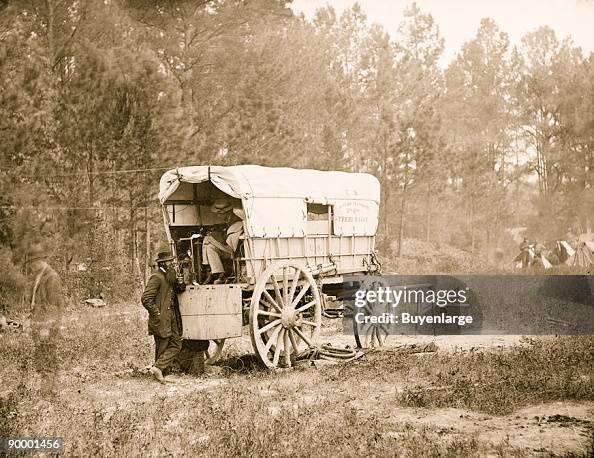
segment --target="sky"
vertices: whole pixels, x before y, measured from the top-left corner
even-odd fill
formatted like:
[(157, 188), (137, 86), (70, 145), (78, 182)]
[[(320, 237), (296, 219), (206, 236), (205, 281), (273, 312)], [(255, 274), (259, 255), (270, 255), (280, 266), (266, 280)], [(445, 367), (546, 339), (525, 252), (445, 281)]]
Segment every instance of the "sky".
[[(519, 44), (523, 35), (543, 25), (548, 25), (555, 31), (559, 40), (570, 35), (575, 45), (580, 46), (586, 55), (594, 51), (594, 0), (417, 0), (416, 2), (423, 12), (430, 13), (440, 28), (440, 32), (445, 41), (445, 48), (441, 64), (446, 65), (454, 58), (464, 43), (474, 37), (479, 26), (481, 18), (490, 17), (499, 25), (500, 29), (508, 34), (512, 45)], [(369, 21), (381, 24), (387, 32), (393, 35), (402, 19), (402, 11), (412, 2), (408, 0), (360, 0), (359, 2)], [(354, 0), (293, 0), (292, 8), (297, 13), (302, 13), (308, 18), (312, 18), (316, 9), (328, 5), (332, 6), (339, 13), (353, 5)]]

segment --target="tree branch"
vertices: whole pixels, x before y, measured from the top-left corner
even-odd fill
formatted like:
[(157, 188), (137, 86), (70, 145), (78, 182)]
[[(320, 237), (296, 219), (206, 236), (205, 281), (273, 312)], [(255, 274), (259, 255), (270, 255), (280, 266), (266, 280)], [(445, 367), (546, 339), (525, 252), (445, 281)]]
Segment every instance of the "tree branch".
[(88, 4), (88, 0), (85, 2), (80, 15), (69, 37), (65, 40), (60, 49), (56, 54), (54, 58), (54, 62), (52, 66), (52, 70), (55, 70), (56, 67), (61, 61), (65, 56), (65, 53), (68, 47), (72, 42), (82, 22), (86, 17)]

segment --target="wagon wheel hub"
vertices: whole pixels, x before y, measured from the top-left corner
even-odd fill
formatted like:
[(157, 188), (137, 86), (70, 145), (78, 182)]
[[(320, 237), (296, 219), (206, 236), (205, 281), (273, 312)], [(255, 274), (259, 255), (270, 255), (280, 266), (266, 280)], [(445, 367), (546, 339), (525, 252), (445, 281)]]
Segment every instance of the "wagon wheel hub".
[(282, 309), (281, 316), (281, 323), (284, 328), (294, 328), (297, 323), (297, 315), (296, 311), (294, 307), (290, 306), (291, 307), (286, 307)]

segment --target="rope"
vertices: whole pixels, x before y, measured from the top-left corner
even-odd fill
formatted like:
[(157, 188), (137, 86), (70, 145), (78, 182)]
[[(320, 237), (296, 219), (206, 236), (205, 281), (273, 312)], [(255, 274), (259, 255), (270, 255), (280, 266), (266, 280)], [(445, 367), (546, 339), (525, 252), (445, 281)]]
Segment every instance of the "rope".
[(72, 177), (94, 175), (110, 175), (130, 173), (136, 173), (154, 171), (159, 171), (170, 170), (174, 168), (173, 166), (169, 167), (148, 168), (134, 169), (110, 170), (104, 170), (88, 172), (76, 172), (70, 173), (49, 175), (43, 174), (19, 174), (20, 177), (29, 178), (47, 178), (45, 179), (55, 178)]
[(344, 318), (344, 312), (342, 309), (334, 308), (327, 308), (322, 311), (322, 315), (327, 318), (332, 319)]
[(348, 362), (361, 358), (364, 354), (363, 352), (347, 348), (338, 348), (328, 344), (322, 344), (324, 345), (312, 346), (309, 347), (297, 357), (297, 360), (304, 360), (306, 359), (310, 361), (319, 360), (324, 360)]
[(108, 206), (104, 207), (64, 206), (59, 207), (47, 206), (24, 206), (4, 205), (0, 205), (0, 208), (4, 209), (15, 210), (48, 210), (56, 211), (79, 210), (106, 210), (129, 209), (133, 208), (136, 209), (151, 209), (158, 208), (157, 203), (153, 206)]

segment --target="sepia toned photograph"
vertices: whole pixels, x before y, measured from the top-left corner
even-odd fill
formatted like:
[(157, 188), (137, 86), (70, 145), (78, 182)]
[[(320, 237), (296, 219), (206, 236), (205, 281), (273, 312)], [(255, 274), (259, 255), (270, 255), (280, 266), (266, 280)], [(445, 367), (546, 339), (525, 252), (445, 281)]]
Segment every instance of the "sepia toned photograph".
[(0, 455), (6, 456), (131, 457), (594, 457), (594, 0), (0, 0)]

